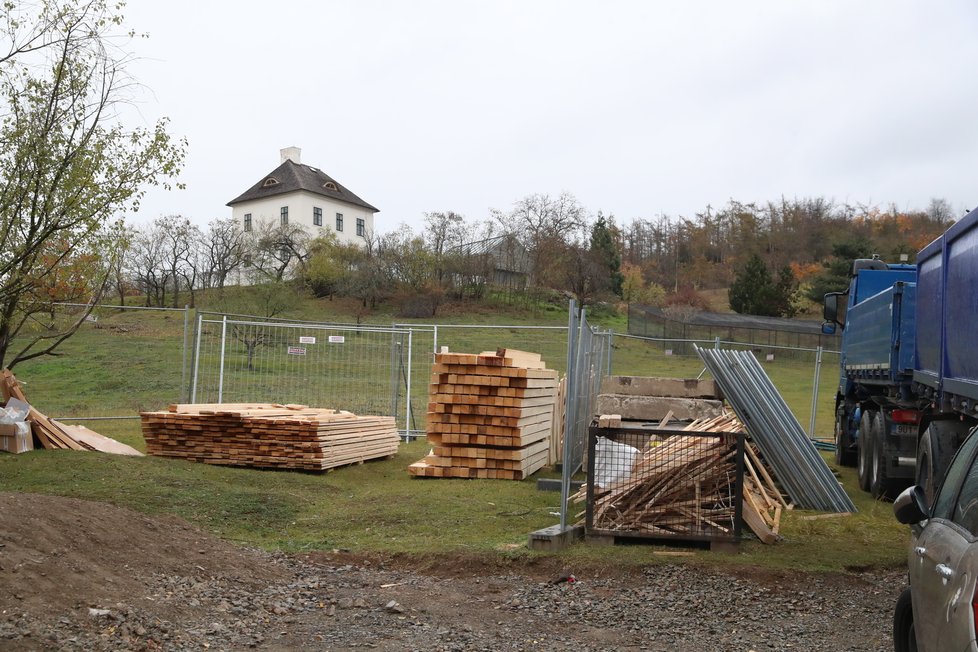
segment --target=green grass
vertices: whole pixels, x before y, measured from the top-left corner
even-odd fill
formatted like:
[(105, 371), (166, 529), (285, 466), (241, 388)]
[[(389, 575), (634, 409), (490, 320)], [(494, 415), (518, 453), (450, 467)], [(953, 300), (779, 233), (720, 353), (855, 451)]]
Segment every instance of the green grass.
[[(524, 549), (528, 533), (558, 522), (559, 493), (537, 491), (535, 478), (520, 482), (481, 480), (412, 479), (405, 467), (427, 453), (427, 443), (416, 441), (403, 445), (395, 457), (320, 474), (228, 468), (151, 457), (137, 458), (63, 451), (38, 451), (17, 456), (0, 455), (0, 490), (43, 493), (103, 501), (150, 514), (173, 513), (224, 538), (273, 550), (300, 551), (343, 549), (365, 553), (424, 555), (469, 554), (489, 559), (501, 556), (531, 559), (548, 556)], [(735, 556), (698, 552), (695, 561), (700, 563), (792, 569), (839, 571), (870, 568), (894, 568), (903, 564), (907, 532), (892, 516), (891, 505), (872, 500), (867, 493), (849, 491), (860, 511), (848, 516), (807, 521), (801, 512), (785, 512), (782, 518), (783, 541), (773, 547), (747, 540)], [(647, 546), (594, 547), (578, 543), (558, 555), (583, 566), (651, 564), (662, 560)], [(841, 472), (847, 488), (856, 484), (852, 469)], [(139, 436), (118, 437), (135, 443)]]
[[(225, 538), (270, 549), (293, 551), (344, 549), (367, 553), (423, 555), (470, 554), (489, 559), (531, 562), (546, 555), (525, 550), (528, 532), (556, 523), (560, 494), (536, 491), (536, 477), (524, 482), (416, 479), (405, 468), (428, 453), (425, 441), (404, 444), (394, 458), (317, 474), (226, 468), (159, 458), (133, 458), (62, 451), (39, 451), (17, 456), (0, 454), (0, 490), (44, 493), (101, 500), (151, 514), (173, 513)], [(15, 368), (30, 402), (50, 416), (131, 415), (140, 410), (159, 409), (181, 397), (183, 318), (177, 313), (110, 313), (101, 315), (98, 329), (88, 324), (64, 346), (61, 357), (30, 361)], [(901, 566), (905, 561), (906, 529), (895, 522), (890, 504), (877, 502), (857, 489), (853, 470), (843, 468), (839, 474), (860, 512), (841, 518), (803, 520), (797, 511), (782, 516), (783, 541), (774, 547), (747, 540), (736, 555), (695, 554), (694, 562), (792, 569), (836, 570)], [(439, 329), (439, 342), (459, 351), (476, 352), (501, 346), (541, 352), (550, 367), (562, 370), (566, 363), (566, 333), (515, 329)], [(701, 373), (703, 364), (693, 355), (666, 355), (663, 344), (616, 337), (612, 371), (623, 374), (693, 377)], [(780, 357), (763, 365), (807, 431), (814, 368), (811, 361)], [(469, 313), (457, 309), (438, 323), (566, 325), (566, 311), (537, 307), (509, 310), (499, 305)], [(649, 546), (597, 547), (577, 544), (559, 554), (560, 559), (583, 566), (630, 565), (675, 561), (674, 557), (657, 557)], [(829, 435), (836, 373), (832, 360), (823, 363), (817, 419), (819, 435)], [(138, 420), (89, 422), (91, 428), (144, 451)], [(416, 339), (413, 383), (423, 391), (415, 397), (415, 410), (423, 413), (432, 340)], [(342, 319), (345, 315), (329, 302), (304, 303), (304, 317)]]

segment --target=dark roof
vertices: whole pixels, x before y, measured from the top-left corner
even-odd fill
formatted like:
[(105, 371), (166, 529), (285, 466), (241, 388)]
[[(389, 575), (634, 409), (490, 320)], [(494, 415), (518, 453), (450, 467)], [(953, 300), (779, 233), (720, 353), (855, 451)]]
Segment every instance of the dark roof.
[[(822, 321), (805, 320), (725, 313), (717, 313), (703, 311), (694, 313), (686, 322), (692, 325), (763, 330), (772, 330), (812, 334), (821, 334)], [(648, 314), (653, 315), (661, 319), (669, 319), (667, 313), (661, 309), (643, 305), (633, 307)]]
[[(377, 208), (363, 200), (320, 170), (308, 165), (295, 163), (289, 159), (264, 177), (241, 195), (226, 204), (231, 207), (236, 204), (302, 190), (336, 200), (363, 207), (374, 212), (380, 212)], [(264, 185), (270, 177), (278, 182), (268, 186)], [(332, 183), (337, 190), (325, 188), (326, 183)]]

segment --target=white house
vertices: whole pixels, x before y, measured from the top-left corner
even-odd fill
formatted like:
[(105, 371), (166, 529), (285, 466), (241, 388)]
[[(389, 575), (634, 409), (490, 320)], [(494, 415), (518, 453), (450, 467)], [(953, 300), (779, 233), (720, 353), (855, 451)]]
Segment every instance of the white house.
[(374, 232), (374, 215), (378, 210), (316, 167), (300, 163), (300, 147), (289, 147), (281, 150), (281, 164), (243, 193), (228, 203), (232, 210), (232, 218), (247, 232), (257, 228), (262, 223), (303, 225), (313, 237), (321, 231), (333, 232), (341, 243), (364, 244), (364, 236)]

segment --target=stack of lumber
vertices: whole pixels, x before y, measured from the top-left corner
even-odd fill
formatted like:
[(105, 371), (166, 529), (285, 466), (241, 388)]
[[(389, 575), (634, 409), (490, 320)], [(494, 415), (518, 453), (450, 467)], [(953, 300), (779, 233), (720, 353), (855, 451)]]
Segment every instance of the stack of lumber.
[(396, 453), (400, 441), (394, 417), (374, 416), (358, 416), (349, 412), (295, 405), (240, 404), (173, 404), (165, 411), (141, 413), (143, 433), (149, 454), (220, 465), (307, 470), (321, 470), (390, 456)]
[[(743, 426), (734, 416), (725, 414), (715, 418), (695, 421), (676, 434), (664, 438), (654, 437), (637, 458), (629, 474), (621, 480), (605, 487), (594, 486), (591, 528), (598, 530), (634, 533), (650, 537), (661, 536), (733, 536), (735, 515), (736, 439), (728, 435), (713, 437), (697, 435), (682, 435), (683, 431), (730, 433), (743, 432)], [(778, 539), (776, 530), (781, 508), (788, 506), (749, 444), (744, 459), (745, 469), (742, 514), (744, 522), (767, 544)], [(587, 494), (585, 486), (572, 498), (576, 502), (585, 501)]]
[[(46, 416), (31, 405), (26, 419), (31, 425), (33, 436), (44, 449), (87, 450), (135, 456), (144, 455), (135, 449), (91, 430), (83, 426), (67, 425)], [(20, 383), (8, 369), (4, 369), (0, 375), (0, 388), (5, 402), (12, 398), (28, 403)]]
[(408, 467), (409, 474), (422, 477), (483, 478), (523, 480), (550, 461), (558, 375), (556, 371), (547, 369), (539, 354), (506, 349), (478, 354), (443, 353), (435, 355), (427, 418), (427, 439), (434, 447), (429, 455)]

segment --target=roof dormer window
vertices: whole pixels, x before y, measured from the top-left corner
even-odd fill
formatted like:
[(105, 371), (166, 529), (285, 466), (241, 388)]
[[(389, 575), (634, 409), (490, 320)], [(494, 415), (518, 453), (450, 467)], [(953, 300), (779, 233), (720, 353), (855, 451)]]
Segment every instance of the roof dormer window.
[(323, 187), (328, 190), (337, 191), (338, 191), (338, 189), (335, 183), (331, 181), (326, 181), (328, 182), (325, 182)]
[(279, 184), (279, 181), (273, 177), (269, 177), (262, 182), (262, 187), (269, 187), (274, 186)]

